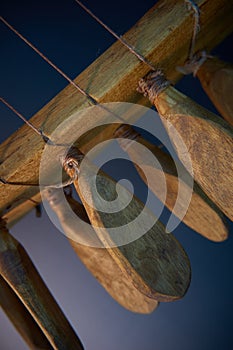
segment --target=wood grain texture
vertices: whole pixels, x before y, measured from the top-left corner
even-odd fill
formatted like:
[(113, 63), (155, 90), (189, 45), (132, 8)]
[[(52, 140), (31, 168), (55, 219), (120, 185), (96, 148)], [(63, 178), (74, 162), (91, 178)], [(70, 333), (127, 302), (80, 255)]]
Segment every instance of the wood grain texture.
[[(156, 107), (169, 136), (182, 163), (187, 167), (187, 160), (189, 155), (191, 160), (195, 180), (218, 207), (233, 221), (233, 128), (221, 118), (207, 110), (173, 87), (169, 86), (157, 94), (156, 91), (155, 73), (151, 73), (143, 80), (141, 80), (140, 85), (144, 93), (148, 94)], [(182, 144), (174, 132), (174, 128), (178, 132), (184, 142)], [(163, 73), (159, 74), (163, 80)], [(185, 143), (186, 149), (183, 148)]]
[[(81, 220), (78, 225), (69, 209), (63, 203), (64, 198), (59, 189), (47, 189), (43, 194), (58, 217), (65, 234), (66, 234), (72, 247), (79, 258), (89, 271), (112, 297), (116, 301), (125, 308), (133, 312), (145, 314), (150, 313), (155, 310), (158, 305), (157, 301), (150, 298), (141, 293), (122, 272), (118, 265), (109, 253), (107, 248), (97, 248), (86, 245), (80, 243), (80, 238), (86, 233), (85, 225), (82, 225), (82, 220), (87, 223), (90, 224), (85, 208), (78, 202), (69, 195), (66, 195), (66, 199), (74, 212)], [(90, 227), (94, 236), (96, 236), (94, 230)]]
[(201, 83), (203, 88), (213, 103), (225, 120), (229, 122), (233, 127), (233, 65), (222, 61), (216, 58), (208, 58), (201, 66), (197, 72), (197, 76)]
[(60, 350), (83, 349), (82, 344), (58, 305), (47, 288), (24, 248), (22, 246), (7, 230), (4, 222), (0, 220), (0, 274), (2, 277), (12, 289), (36, 322), (48, 340), (54, 350), (55, 349)]
[[(182, 165), (177, 163), (179, 167), (180, 181), (179, 180), (175, 163), (171, 156), (163, 151), (159, 148), (144, 139), (138, 134), (136, 140), (146, 147), (138, 149), (131, 143), (127, 142), (127, 146), (126, 151), (129, 155), (132, 161), (137, 160), (135, 164), (138, 173), (145, 183), (151, 190), (166, 206), (170, 210), (188, 226), (205, 237), (213, 241), (224, 241), (228, 236), (228, 232), (223, 215), (216, 205), (211, 201), (197, 184), (190, 179), (191, 175), (187, 171)], [(128, 130), (128, 133), (135, 134), (134, 130), (129, 125), (125, 125), (123, 129), (119, 128), (114, 134), (119, 137)], [(150, 150), (159, 163), (159, 165), (152, 165), (148, 158), (148, 150)], [(163, 182), (163, 176), (165, 176), (167, 193), (164, 200), (164, 191), (161, 185)], [(174, 207), (176, 203), (179, 188), (181, 195), (178, 206)], [(192, 193), (190, 203), (187, 203), (187, 198), (191, 190)], [(124, 150), (124, 145), (125, 139), (119, 142)], [(191, 186), (193, 183), (193, 189)]]
[[(164, 227), (143, 204), (138, 199), (125, 189), (118, 184), (117, 193), (116, 192), (116, 182), (99, 170), (97, 177), (93, 175), (96, 171), (96, 167), (89, 162), (86, 168), (81, 170), (78, 179), (74, 180), (75, 187), (81, 199), (91, 223), (104, 247), (108, 248), (109, 253), (116, 262), (122, 271), (130, 280), (139, 291), (149, 297), (161, 301), (172, 301), (183, 297), (189, 287), (191, 270), (188, 257), (179, 243), (171, 233), (166, 233)], [(75, 156), (75, 150), (73, 147), (72, 152), (72, 157), (68, 154), (63, 163), (64, 168), (70, 177), (74, 178), (77, 170), (76, 166), (79, 152)], [(95, 210), (100, 207), (103, 208), (101, 203), (103, 199), (109, 203), (107, 208), (110, 208), (112, 203), (117, 197), (119, 200), (113, 213), (108, 213), (101, 210)], [(137, 219), (142, 210), (144, 210), (145, 215), (138, 220)], [(111, 228), (118, 228), (117, 234), (112, 233)], [(96, 185), (99, 196), (92, 192)], [(127, 245), (119, 245), (126, 241), (130, 242)], [(140, 236), (141, 232), (146, 233)], [(125, 203), (130, 203), (124, 207)]]
[[(165, 1), (161, 0), (139, 20), (139, 22), (123, 37), (157, 67), (163, 68), (168, 78), (174, 82), (182, 76), (176, 71), (175, 67), (184, 63), (187, 59), (193, 28), (193, 13), (187, 10), (187, 6), (183, 0), (178, 1), (170, 0)], [(124, 47), (117, 42), (75, 79), (80, 86), (88, 91), (98, 102), (123, 101), (146, 104), (149, 102), (135, 91), (138, 80), (148, 72), (149, 68), (135, 57)], [(25, 125), (0, 146), (0, 175), (8, 180), (38, 183), (38, 171), (44, 144), (36, 134)], [(233, 25), (232, 16), (232, 2), (225, 0), (201, 0), (197, 2), (200, 8), (201, 16), (201, 29), (197, 37), (196, 50), (206, 49), (210, 50), (225, 38), (232, 30)], [(77, 92), (74, 87), (69, 85), (37, 113), (30, 121), (39, 128), (43, 123), (45, 133), (50, 134), (58, 125), (72, 114), (88, 106), (86, 99)], [(8, 186), (0, 184), (1, 195), (0, 200), (0, 212), (4, 211), (8, 206), (18, 200), (19, 209), (17, 213), (18, 219), (33, 207), (30, 201), (26, 203), (26, 199), (38, 194), (38, 189), (33, 187), (17, 186)], [(83, 153), (92, 144), (92, 138), (80, 144)], [(7, 216), (9, 224), (18, 220), (14, 216), (14, 212), (9, 211)], [(110, 128), (103, 128), (104, 133), (112, 134), (114, 130)], [(93, 141), (98, 142), (98, 134)], [(80, 119), (80, 124), (86, 121)], [(20, 209), (21, 202), (25, 203)], [(89, 127), (93, 126), (90, 121)]]
[(52, 350), (53, 348), (46, 338), (44, 334), (28, 311), (12, 289), (3, 278), (4, 277), (0, 276), (0, 306), (8, 317), (14, 326), (26, 343), (30, 349), (35, 350)]

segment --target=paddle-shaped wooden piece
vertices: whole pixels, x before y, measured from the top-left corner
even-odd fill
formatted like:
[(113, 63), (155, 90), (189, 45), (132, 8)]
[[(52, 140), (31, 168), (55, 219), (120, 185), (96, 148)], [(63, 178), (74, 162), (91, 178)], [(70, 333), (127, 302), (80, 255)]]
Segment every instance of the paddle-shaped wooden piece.
[[(163, 175), (166, 179), (167, 193), (164, 204), (171, 211), (187, 225), (197, 232), (209, 239), (215, 241), (222, 241), (226, 239), (228, 235), (228, 230), (224, 222), (224, 218), (221, 212), (215, 204), (211, 201), (197, 184), (191, 180), (191, 176), (183, 166), (179, 163), (179, 168), (180, 178), (178, 178), (177, 168), (171, 156), (146, 140), (129, 125), (123, 124), (115, 131), (114, 137), (117, 137), (120, 145), (129, 155), (132, 161), (137, 160), (137, 163), (134, 164), (138, 173), (142, 179), (155, 195), (163, 202), (164, 193), (161, 185)], [(156, 167), (156, 163), (152, 165), (148, 156), (148, 150), (150, 150), (160, 165)], [(134, 144), (128, 139), (135, 140), (145, 147), (136, 148)], [(190, 203), (186, 204), (186, 196), (188, 196), (191, 190), (192, 192)], [(177, 206), (178, 189), (179, 191), (179, 201)], [(148, 178), (154, 180), (147, 182)], [(193, 189), (190, 187), (193, 182)]]
[[(74, 184), (86, 210), (88, 217), (104, 247), (108, 248), (109, 253), (119, 266), (122, 271), (138, 289), (142, 293), (159, 301), (170, 301), (181, 298), (186, 292), (190, 282), (190, 266), (188, 258), (182, 247), (172, 234), (166, 233), (163, 225), (155, 219), (151, 212), (134, 196), (129, 192), (118, 184), (119, 210), (111, 213), (108, 213), (95, 209), (100, 207), (103, 197), (111, 209), (112, 202), (117, 198), (116, 187), (116, 182), (101, 171), (95, 177), (96, 167), (85, 158), (86, 166), (79, 171), (83, 156), (76, 148), (71, 148), (66, 156), (62, 161), (63, 166), (68, 175), (74, 179)], [(148, 228), (148, 223), (153, 223), (151, 228), (147, 230), (145, 234), (139, 238), (135, 240), (136, 232), (145, 232), (145, 228)], [(128, 244), (120, 246), (116, 246), (121, 240), (121, 234), (128, 239)], [(139, 220), (137, 218), (144, 208), (144, 217)], [(93, 194), (93, 190), (96, 186), (100, 196)], [(117, 235), (112, 234), (111, 228), (117, 228)], [(120, 203), (129, 203), (123, 210)], [(80, 180), (82, 188), (80, 188)]]
[(29, 347), (30, 349), (37, 350), (37, 349), (52, 350), (53, 348), (46, 338), (44, 334), (28, 311), (12, 289), (3, 278), (4, 277), (0, 276), (0, 306), (4, 311), (16, 329)]
[[(118, 265), (109, 253), (107, 248), (97, 248), (85, 245), (79, 243), (80, 238), (85, 234), (85, 225), (82, 225), (82, 221), (77, 225), (69, 209), (64, 204), (64, 198), (60, 189), (49, 188), (43, 192), (51, 207), (55, 212), (65, 233), (67, 236), (72, 247), (82, 262), (91, 273), (112, 297), (120, 304), (127, 309), (134, 312), (146, 314), (155, 310), (158, 305), (158, 302), (142, 294), (122, 272)], [(66, 193), (66, 198), (69, 203), (71, 208), (78, 217), (86, 223), (90, 224), (90, 222), (83, 205), (78, 202), (70, 195)], [(90, 225), (93, 234), (98, 241), (98, 238)]]
[(84, 349), (79, 339), (61, 310), (49, 291), (22, 245), (13, 237), (9, 233), (4, 222), (1, 219), (0, 224), (0, 274), (18, 297), (36, 322), (50, 343), (53, 349), (75, 349), (73, 350)]
[[(194, 174), (194, 178), (206, 193), (229, 218), (233, 221), (233, 131), (232, 127), (219, 117), (205, 109), (183, 94), (168, 84), (161, 71), (157, 71), (148, 74), (145, 78), (140, 80), (138, 90), (150, 99), (157, 109), (159, 114), (180, 159), (186, 167), (187, 151), (191, 159)], [(186, 146), (185, 150), (174, 132), (174, 128), (177, 130)]]
[(206, 60), (199, 68), (196, 74), (200, 81), (203, 88), (207, 94), (222, 116), (233, 126), (233, 65), (222, 61), (215, 57), (211, 57)]

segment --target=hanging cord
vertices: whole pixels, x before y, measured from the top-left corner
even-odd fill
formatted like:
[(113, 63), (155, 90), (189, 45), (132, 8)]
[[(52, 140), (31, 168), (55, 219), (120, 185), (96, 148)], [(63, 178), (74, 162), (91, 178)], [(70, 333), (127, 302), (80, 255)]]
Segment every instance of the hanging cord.
[[(96, 99), (94, 98), (77, 84), (70, 78), (59, 68), (51, 61), (39, 50), (30, 42), (2, 17), (0, 17), (1, 21), (7, 26), (30, 47), (39, 55), (51, 66), (71, 84), (82, 94), (87, 97), (91, 104), (100, 106)], [(102, 26), (109, 32), (127, 48), (133, 54), (141, 61), (147, 65), (154, 71), (158, 70), (146, 58), (139, 53), (121, 36), (117, 34), (108, 26), (102, 21), (89, 9), (79, 0), (74, 1), (80, 6), (93, 18)], [(190, 59), (193, 55), (196, 37), (200, 27), (199, 22), (200, 18), (200, 14), (199, 7), (191, 0), (184, 0), (188, 5), (188, 9), (190, 10), (192, 9), (194, 13), (194, 19), (195, 19), (193, 32), (191, 45), (189, 55)], [(52, 145), (52, 141), (45, 136), (41, 130), (37, 130), (46, 142), (50, 141)], [(117, 116), (120, 119), (125, 122), (120, 116)], [(103, 109), (108, 109), (106, 108), (101, 105)], [(114, 114), (116, 116), (113, 112), (110, 113)], [(179, 68), (183, 67), (176, 67)]]
[[(111, 34), (118, 40), (134, 55), (141, 61), (145, 63), (151, 69), (154, 71), (157, 70), (154, 65), (143, 56), (121, 36), (120, 36), (115, 32), (98, 17), (85, 5), (80, 1), (79, 0), (75, 0), (76, 3), (86, 12)], [(195, 44), (197, 34), (200, 28), (199, 21), (200, 23), (200, 13), (198, 5), (196, 4), (191, 0), (183, 0), (187, 3), (188, 7), (188, 10), (193, 10), (194, 16), (194, 25), (192, 37), (191, 44), (189, 52), (189, 58), (190, 60), (193, 55)]]
[(206, 51), (203, 50), (198, 52), (194, 55), (193, 55), (192, 59), (186, 61), (184, 65), (185, 66), (179, 66), (175, 69), (181, 73), (185, 75), (188, 75), (192, 73), (194, 77), (195, 77), (199, 69), (206, 60), (213, 57), (212, 55), (208, 55)]
[[(39, 129), (38, 129), (31, 123), (7, 101), (1, 97), (0, 96), (0, 101), (3, 103), (11, 110), (21, 119), (35, 132), (40, 136), (42, 137), (45, 142), (49, 145), (55, 146), (60, 146), (64, 147), (69, 145), (65, 144), (56, 144), (52, 141)], [(1, 177), (0, 178), (0, 183), (5, 184), (11, 185), (28, 186), (39, 187), (37, 186), (46, 187), (61, 188), (72, 184), (75, 179), (74, 178), (70, 178), (60, 184), (52, 184), (54, 185), (49, 184), (37, 185), (39, 184), (20, 182), (11, 182), (6, 180)]]
[(192, 37), (189, 53), (189, 55), (188, 57), (190, 61), (193, 57), (196, 40), (197, 35), (200, 29), (200, 11), (198, 6), (194, 1), (190, 0), (185, 0), (186, 3), (189, 11), (192, 10), (194, 14), (194, 23)]
[(145, 77), (139, 80), (137, 91), (142, 94), (149, 99), (152, 105), (154, 104), (154, 101), (160, 93), (164, 90), (171, 84), (165, 77), (162, 71), (158, 70), (153, 72), (153, 71), (148, 73)]
[[(89, 94), (77, 84), (58, 67), (50, 60), (38, 49), (21, 34), (1, 16), (0, 17), (1, 21), (30, 47), (51, 66), (62, 76), (71, 84), (82, 94), (87, 97), (88, 100), (94, 105), (98, 105), (98, 102)], [(79, 0), (74, 1), (81, 6), (85, 11), (118, 40), (133, 54), (141, 61), (147, 65), (154, 71), (158, 69), (150, 62), (143, 56), (139, 53), (121, 36), (117, 34), (109, 27), (104, 23), (89, 9)], [(198, 6), (191, 0), (184, 0), (188, 5), (189, 10), (193, 8), (195, 22), (194, 27), (189, 55), (190, 60), (193, 55), (196, 37), (200, 27), (199, 22), (200, 16), (200, 12)], [(41, 135), (47, 137), (40, 131), (39, 131)]]
[(212, 57), (208, 55), (207, 55), (206, 51), (201, 51), (196, 54), (194, 54), (194, 52), (196, 40), (197, 35), (200, 29), (200, 11), (198, 5), (196, 4), (191, 0), (185, 0), (188, 6), (189, 11), (190, 10), (192, 9), (194, 14), (194, 24), (192, 38), (190, 47), (187, 61), (185, 62), (184, 66), (177, 66), (176, 69), (179, 72), (185, 75), (191, 74), (192, 73), (194, 77), (201, 65), (205, 62), (207, 58)]
[(39, 135), (42, 137), (46, 144), (47, 143), (53, 145), (55, 144), (50, 140), (50, 138), (49, 137), (45, 135), (41, 129), (38, 129), (31, 123), (19, 112), (2, 97), (0, 97), (0, 101), (3, 103), (17, 115), (20, 119), (24, 121), (24, 123), (28, 125), (31, 128)]
[(79, 0), (75, 0), (75, 2), (83, 8), (85, 12), (86, 12), (93, 18), (110, 33), (118, 40), (134, 55), (141, 61), (143, 62), (151, 68), (149, 69), (155, 70), (155, 68), (151, 62), (149, 61), (143, 56), (138, 52), (136, 51), (134, 47), (129, 44), (122, 36), (120, 36), (115, 32), (108, 26), (99, 18), (88, 8), (80, 1)]
[[(83, 95), (88, 99), (91, 104), (98, 106), (103, 109), (112, 114), (121, 120), (121, 121), (126, 122), (120, 116), (115, 114), (114, 112), (110, 111), (104, 106), (99, 104), (98, 101), (89, 94), (77, 84), (50, 60), (38, 49), (2, 17), (0, 17), (1, 21), (22, 40), (30, 47), (51, 66), (62, 76), (71, 84)], [(120, 37), (101, 21), (89, 10), (84, 6), (81, 2), (77, 1), (82, 7), (90, 14), (102, 25), (119, 40), (135, 55), (152, 69), (155, 70), (151, 63), (147, 61), (144, 57), (135, 51), (133, 47), (132, 47), (121, 37)], [(44, 134), (42, 130), (38, 129), (31, 123), (20, 113), (4, 99), (5, 98), (0, 97), (0, 101), (4, 103), (9, 108), (21, 119), (39, 135), (42, 137), (44, 141), (50, 145), (54, 145), (59, 146), (52, 141), (49, 137)], [(25, 183), (19, 182), (9, 182), (2, 178), (0, 178), (0, 182), (4, 184), (19, 185), (34, 186), (38, 186), (38, 184)], [(45, 187), (49, 186), (58, 187), (63, 187), (71, 184), (74, 179), (70, 179), (64, 183), (56, 185), (57, 184), (51, 185), (44, 185)], [(162, 145), (159, 146), (162, 147)]]
[[(125, 120), (118, 115), (111, 111), (106, 107), (100, 104), (90, 95), (78, 85), (51, 61), (43, 54), (30, 42), (11, 25), (7, 21), (0, 17), (1, 21), (21, 39), (30, 47), (41, 57), (60, 74), (70, 83), (83, 95), (88, 98), (89, 102), (93, 105), (97, 106), (109, 113), (109, 112), (122, 121), (125, 122)], [(7, 101), (4, 98), (0, 97), (0, 101), (3, 103), (9, 108), (21, 119), (31, 128), (39, 135), (43, 138), (44, 141), (50, 145), (59, 146), (68, 146), (63, 144), (55, 144), (49, 137), (44, 134), (42, 130), (38, 129), (31, 123)], [(0, 183), (5, 184), (11, 185), (30, 186), (38, 186), (40, 185), (32, 183), (16, 182), (11, 182), (4, 179), (0, 177)], [(46, 187), (52, 187), (59, 188), (67, 186), (72, 184), (75, 179), (71, 178), (61, 184), (44, 184), (39, 186)]]
[[(97, 100), (88, 93), (78, 85), (51, 61), (43, 54), (30, 42), (11, 25), (5, 20), (1, 17), (0, 18), (8, 27), (11, 30), (30, 47), (41, 57), (60, 74), (70, 83), (83, 95), (86, 96), (91, 104), (97, 106), (103, 110), (111, 114), (118, 119), (124, 123), (125, 123), (125, 120), (119, 115), (110, 110), (105, 106), (101, 104), (99, 104)], [(7, 102), (2, 98), (0, 98), (0, 100), (4, 103), (13, 111), (29, 126), (38, 134), (42, 137), (44, 141), (50, 145), (61, 146), (65, 146), (67, 145), (59, 144), (55, 144), (49, 137), (44, 134), (42, 130), (36, 128), (24, 117), (17, 111)], [(141, 55), (142, 59), (144, 58)], [(159, 146), (162, 148), (162, 145)], [(147, 65), (146, 61), (145, 62)]]
[(17, 115), (20, 119), (24, 121), (24, 123), (30, 127), (32, 129), (40, 136), (41, 136), (44, 142), (49, 145), (54, 146), (66, 147), (69, 146), (68, 144), (56, 143), (51, 140), (40, 128), (37, 128), (30, 122), (5, 99), (2, 97), (0, 97), (0, 102), (2, 102), (4, 104)]
[(1, 21), (19, 37), (30, 47), (41, 57), (51, 66), (61, 75), (71, 84), (81, 93), (88, 98), (89, 101), (93, 104), (97, 104), (97, 101), (84, 90), (70, 78), (59, 68), (51, 61), (38, 49), (21, 34), (11, 25), (2, 17), (0, 17)]
[[(50, 60), (38, 49), (28, 40), (21, 34), (11, 25), (4, 19), (0, 17), (1, 21), (11, 30), (30, 47), (41, 57), (51, 66), (62, 76), (71, 84), (83, 95), (88, 99), (91, 104), (92, 105), (97, 106), (102, 109), (116, 117), (120, 120), (125, 123), (125, 121), (123, 118), (112, 111), (108, 109), (108, 108), (101, 104), (93, 97), (87, 92), (83, 89), (77, 84), (59, 68)], [(45, 141), (52, 145), (54, 145), (58, 146), (59, 145), (53, 143), (41, 130), (37, 129), (37, 133), (41, 135)], [(30, 122), (26, 123), (30, 126), (31, 125), (34, 130), (35, 130), (33, 126)], [(21, 118), (21, 116), (16, 113), (19, 117), (25, 121), (26, 119)], [(60, 145), (63, 146), (65, 145)]]

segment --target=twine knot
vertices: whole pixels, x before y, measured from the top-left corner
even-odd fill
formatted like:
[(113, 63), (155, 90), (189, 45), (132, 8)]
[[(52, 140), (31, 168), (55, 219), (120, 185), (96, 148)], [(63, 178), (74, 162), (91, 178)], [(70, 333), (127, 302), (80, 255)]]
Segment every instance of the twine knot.
[(207, 52), (203, 50), (196, 53), (192, 58), (187, 60), (184, 65), (185, 66), (178, 66), (177, 65), (176, 70), (185, 75), (188, 75), (192, 73), (194, 77), (195, 77), (198, 71), (204, 62), (209, 58), (214, 57), (212, 56), (207, 54)]
[(153, 104), (155, 99), (156, 99), (159, 94), (170, 85), (170, 83), (165, 77), (162, 71), (160, 70), (156, 70), (158, 71), (153, 71), (148, 73), (145, 77), (139, 80), (137, 91), (143, 94), (146, 98), (147, 96), (152, 104)]

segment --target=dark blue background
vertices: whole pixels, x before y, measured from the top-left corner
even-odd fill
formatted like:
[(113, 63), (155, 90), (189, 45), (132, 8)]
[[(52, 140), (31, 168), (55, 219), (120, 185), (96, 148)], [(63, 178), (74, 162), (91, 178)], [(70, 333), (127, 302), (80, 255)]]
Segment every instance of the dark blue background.
[[(64, 237), (55, 228), (44, 213), (42, 219), (36, 219), (34, 213), (31, 213), (12, 229), (12, 233), (24, 244), (47, 284), (80, 336), (87, 350), (155, 350), (168, 350), (172, 349), (187, 350), (227, 350), (233, 348), (232, 328), (233, 324), (233, 240), (231, 234), (228, 240), (222, 243), (213, 243), (195, 233), (182, 224), (177, 228), (175, 234), (187, 251), (192, 265), (192, 280), (190, 288), (184, 299), (173, 303), (164, 303), (151, 315), (139, 315), (128, 312), (116, 303), (102, 288), (79, 261)], [(82, 10), (73, 0), (23, 1), (1, 0), (1, 14), (55, 63), (73, 79), (113, 43), (114, 39)], [(67, 85), (66, 81), (60, 76), (8, 29), (1, 22), (0, 26), (1, 44), (1, 95), (7, 99), (23, 114), (29, 118)], [(127, 30), (156, 2), (153, 0), (137, 1), (133, 0), (103, 1), (89, 1), (85, 2), (107, 23), (121, 35)], [(24, 349), (27, 348), (2, 312), (0, 316), (0, 346), (1, 350)], [(191, 77), (186, 77), (177, 85), (181, 90), (209, 109), (215, 110), (196, 81)], [(0, 105), (0, 136), (2, 141), (21, 126), (22, 122), (5, 107)], [(223, 59), (232, 61), (232, 38), (228, 38), (214, 51)], [(113, 164), (111, 170), (115, 173), (116, 169)], [(124, 172), (118, 175), (126, 177)]]

